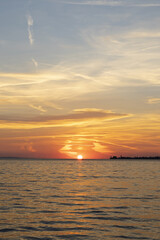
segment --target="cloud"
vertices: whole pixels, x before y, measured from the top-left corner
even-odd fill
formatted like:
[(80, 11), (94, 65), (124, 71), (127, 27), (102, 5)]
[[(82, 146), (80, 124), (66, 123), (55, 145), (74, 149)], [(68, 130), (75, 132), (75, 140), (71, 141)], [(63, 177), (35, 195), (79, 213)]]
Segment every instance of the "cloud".
[[(92, 125), (98, 125), (105, 121), (119, 119), (128, 117), (132, 116), (129, 114), (125, 114), (117, 113), (109, 111), (102, 109), (90, 109), (92, 108), (86, 109), (77, 109), (75, 110), (71, 113), (64, 115), (41, 115), (37, 117), (31, 116), (23, 116), (23, 115), (16, 117), (16, 115), (8, 116), (1, 116), (0, 129), (2, 124), (4, 128), (5, 123), (10, 129), (10, 125), (12, 127), (23, 129), (45, 127), (43, 128), (50, 127), (54, 127), (59, 126), (63, 127), (67, 126)], [(44, 112), (45, 110), (40, 106), (29, 105), (31, 106), (31, 107)]]
[(110, 86), (129, 86), (134, 85), (160, 84), (159, 76), (160, 72), (159, 65), (159, 53), (160, 49), (159, 42), (160, 34), (156, 27), (151, 30), (151, 29), (144, 27), (139, 27), (137, 31), (137, 29), (126, 29), (115, 31), (108, 27), (101, 29), (87, 29), (82, 32), (81, 35), (84, 40), (88, 45), (91, 51), (97, 52), (97, 62), (101, 60), (101, 65), (94, 66), (98, 73), (96, 77), (99, 83)]
[(70, 144), (66, 143), (59, 151), (59, 152), (67, 154), (72, 157), (76, 158), (77, 154), (77, 152), (73, 151), (72, 146), (72, 144)]
[(138, 3), (133, 6), (142, 7), (160, 7), (160, 3), (155, 3), (157, 2), (153, 3)]
[(28, 152), (32, 152), (32, 153), (36, 152), (36, 150), (33, 146), (33, 143), (31, 142), (24, 142), (22, 146), (21, 145), (21, 149)]
[(32, 104), (28, 105), (32, 108), (37, 110), (41, 112), (46, 112), (46, 110), (41, 106), (36, 106)]
[(33, 58), (32, 57), (32, 61), (35, 67), (38, 67), (38, 62)]
[[(88, 76), (88, 73), (84, 73), (80, 71), (85, 70), (83, 66), (79, 66), (75, 65), (71, 67), (63, 65), (45, 70), (41, 71), (37, 71), (33, 73), (25, 74), (27, 73), (0, 73), (0, 91), (7, 95), (11, 95), (16, 96), (18, 92), (18, 96), (30, 96), (32, 91), (32, 96), (39, 97), (40, 99), (43, 97), (52, 99), (53, 101), (57, 101), (67, 99), (71, 99), (76, 98), (83, 94), (87, 94), (93, 92), (98, 92), (104, 89), (99, 82), (95, 82), (93, 78)], [(88, 70), (90, 71), (91, 66)]]
[(33, 45), (34, 41), (32, 30), (33, 23), (33, 19), (31, 15), (28, 15), (27, 17), (28, 31), (28, 36), (30, 44), (31, 45)]
[(93, 143), (94, 147), (92, 149), (96, 151), (97, 152), (104, 153), (108, 152), (106, 153), (111, 153), (112, 151), (107, 148), (108, 147), (101, 144), (102, 143), (95, 142)]
[[(41, 112), (47, 112), (48, 110), (52, 111), (57, 110), (62, 110), (62, 109), (59, 105), (55, 103), (51, 100), (45, 97), (40, 98), (29, 96), (11, 96), (5, 97), (7, 96), (2, 97), (1, 95), (0, 99), (1, 113), (2, 116), (5, 113), (15, 114), (13, 113), (18, 110), (18, 115), (22, 113), (23, 111), (24, 115), (26, 115), (31, 114), (30, 108), (35, 109)], [(35, 111), (31, 113), (33, 114), (37, 114), (36, 113)]]
[(149, 104), (153, 104), (160, 103), (160, 98), (149, 98), (148, 101)]
[[(47, 71), (35, 73), (6, 73), (0, 72), (0, 87), (7, 86), (11, 86), (24, 84), (28, 85), (29, 84), (40, 83), (50, 81), (56, 81), (65, 79), (71, 75), (63, 73), (63, 70), (57, 71), (53, 69), (53, 71)], [(4, 84), (4, 80), (5, 78), (5, 82)]]
[(100, 6), (105, 6), (118, 7), (122, 6), (127, 7), (159, 7), (160, 5), (160, 3), (158, 3), (155, 1), (152, 2), (152, 3), (145, 1), (147, 0), (143, 1), (140, 2), (136, 0), (129, 0), (131, 1), (125, 0), (91, 0), (93, 1), (89, 0), (75, 1), (62, 0), (64, 1), (59, 1), (62, 3), (76, 5), (83, 5)]
[(75, 121), (79, 121), (83, 120), (90, 121), (94, 119), (100, 119), (109, 120), (122, 118), (130, 116), (128, 114), (124, 114), (116, 113), (109, 111), (101, 109), (89, 108), (85, 108), (83, 109), (75, 109), (72, 113), (64, 115), (45, 116), (38, 117), (38, 119), (32, 119), (32, 121), (37, 121), (39, 120), (40, 122), (53, 121), (59, 120), (66, 121), (64, 120)]
[[(19, 140), (19, 147), (27, 138), (29, 143), (36, 141), (38, 145), (37, 146), (33, 145), (33, 148), (39, 152), (43, 151), (47, 154), (50, 147), (54, 153), (54, 148), (59, 152), (70, 157), (76, 157), (76, 155), (81, 154), (86, 158), (106, 158), (106, 156), (115, 155), (131, 155), (152, 153), (159, 152), (160, 128), (159, 130), (160, 118), (159, 114), (155, 115), (148, 115), (140, 114), (142, 115), (137, 115), (131, 118), (118, 119), (115, 121), (103, 121), (103, 118), (98, 118), (93, 122), (86, 119), (86, 124), (84, 124), (81, 118), (78, 123), (75, 119), (61, 121), (61, 120), (49, 122), (32, 122), (28, 123), (20, 122), (11, 122), (1, 121), (0, 126), (1, 135), (0, 138), (2, 147), (6, 140), (7, 151), (8, 153), (8, 147), (11, 141), (14, 145)], [(102, 112), (107, 110), (99, 109)], [(44, 144), (40, 144), (42, 140)], [(86, 108), (84, 112), (88, 111)], [(97, 112), (95, 108), (93, 111)], [(100, 155), (104, 153), (104, 156)], [(29, 150), (33, 149), (27, 148)]]
[(128, 32), (130, 33), (126, 34), (126, 37), (131, 38), (145, 38), (143, 39), (150, 38), (160, 38), (160, 32), (149, 30), (151, 31), (147, 30), (149, 31), (144, 31), (143, 29), (140, 31), (136, 31)]
[(73, 1), (75, 2), (71, 1), (65, 1), (67, 2), (63, 1), (63, 3), (64, 3), (76, 5), (88, 5), (103, 6), (121, 6), (122, 2), (121, 4), (121, 1), (110, 0), (109, 2), (108, 0), (106, 1), (107, 0), (99, 1), (101, 0), (97, 1), (98, 0), (88, 1), (83, 0), (81, 1)]

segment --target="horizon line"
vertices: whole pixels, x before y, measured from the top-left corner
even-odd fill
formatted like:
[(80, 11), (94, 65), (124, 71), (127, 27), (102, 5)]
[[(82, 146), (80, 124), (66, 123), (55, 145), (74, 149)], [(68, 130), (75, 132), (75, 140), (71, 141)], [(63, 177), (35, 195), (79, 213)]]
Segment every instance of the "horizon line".
[(134, 157), (125, 156), (127, 157), (123, 156), (118, 157), (116, 156), (111, 156), (108, 158), (85, 158), (81, 159), (73, 158), (46, 158), (24, 157), (7, 156), (2, 156), (4, 157), (0, 157), (0, 160), (6, 159), (21, 160), (75, 160), (79, 161), (90, 160), (112, 160), (110, 161), (117, 160), (144, 160), (142, 159), (150, 160), (148, 159), (153, 160), (151, 159), (157, 160), (155, 159), (160, 160), (160, 156), (132, 156)]

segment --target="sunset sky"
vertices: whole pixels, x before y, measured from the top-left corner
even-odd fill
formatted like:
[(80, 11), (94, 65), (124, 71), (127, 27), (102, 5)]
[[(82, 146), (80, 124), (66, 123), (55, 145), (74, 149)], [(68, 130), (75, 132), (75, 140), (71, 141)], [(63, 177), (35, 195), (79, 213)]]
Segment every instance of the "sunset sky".
[(80, 153), (85, 158), (107, 158), (113, 155), (136, 156), (153, 156), (160, 155), (160, 0), (11, 0), (0, 0), (0, 157), (11, 156), (41, 158), (76, 158)]

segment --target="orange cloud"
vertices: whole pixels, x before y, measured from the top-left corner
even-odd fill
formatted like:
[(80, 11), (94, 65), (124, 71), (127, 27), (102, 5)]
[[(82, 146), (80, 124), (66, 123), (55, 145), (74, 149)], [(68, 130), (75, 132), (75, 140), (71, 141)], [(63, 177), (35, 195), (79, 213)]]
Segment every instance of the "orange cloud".
[[(77, 109), (72, 113), (64, 115), (41, 115), (37, 117), (33, 117), (23, 116), (19, 117), (13, 116), (1, 116), (0, 127), (1, 128), (17, 128), (24, 129), (44, 127), (55, 126), (61, 126), (74, 125), (86, 123), (89, 124), (93, 124), (98, 123), (98, 120), (104, 121), (108, 120), (119, 119), (131, 116), (132, 115), (126, 114), (115, 113), (113, 112), (101, 109), (88, 109), (84, 108), (86, 109)], [(45, 110), (38, 106), (38, 110), (43, 111), (41, 110)], [(37, 107), (33, 107), (36, 108), (37, 110)]]
[(159, 127), (160, 123), (160, 119), (159, 115), (148, 114), (144, 115), (140, 114), (135, 116), (129, 117), (129, 114), (121, 114), (101, 109), (77, 109), (71, 113), (65, 115), (49, 116), (40, 116), (40, 123), (38, 120), (31, 122), (26, 119), (17, 121), (17, 118), (13, 121), (5, 120), (1, 121), (0, 138), (0, 143), (1, 147), (0, 154), (4, 153), (6, 155), (10, 154), (24, 156), (57, 158), (75, 158), (78, 154), (82, 154), (86, 158), (106, 158), (111, 156), (109, 155), (127, 155), (131, 156), (136, 155), (160, 155), (159, 143), (160, 139), (160, 131)]
[(149, 98), (148, 101), (149, 104), (153, 104), (160, 103), (160, 98)]

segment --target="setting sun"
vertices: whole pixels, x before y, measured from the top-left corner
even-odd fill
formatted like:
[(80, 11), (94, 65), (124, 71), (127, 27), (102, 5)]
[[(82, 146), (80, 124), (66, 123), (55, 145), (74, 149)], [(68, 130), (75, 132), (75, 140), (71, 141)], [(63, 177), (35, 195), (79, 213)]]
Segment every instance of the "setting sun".
[(82, 155), (78, 155), (77, 158), (78, 160), (82, 160), (83, 158), (83, 156)]

